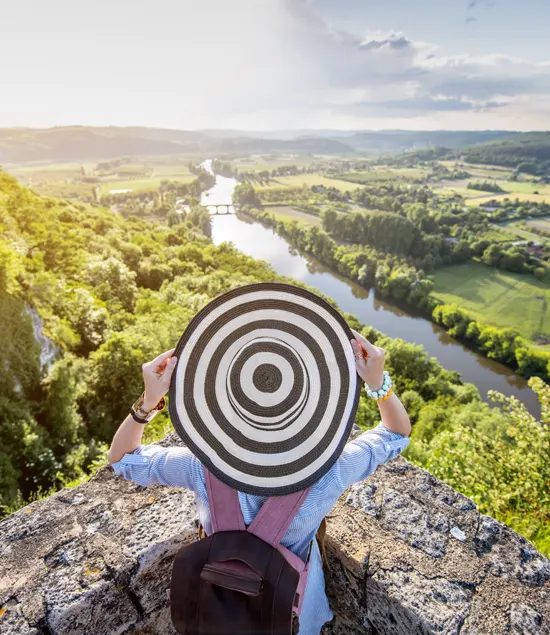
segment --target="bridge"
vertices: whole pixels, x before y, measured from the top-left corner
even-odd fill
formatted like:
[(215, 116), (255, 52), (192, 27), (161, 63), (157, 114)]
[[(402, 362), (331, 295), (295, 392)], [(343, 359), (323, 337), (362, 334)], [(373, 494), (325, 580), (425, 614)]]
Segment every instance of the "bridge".
[(242, 206), (239, 204), (227, 203), (225, 204), (203, 204), (202, 206), (207, 208), (211, 215), (215, 215), (234, 214)]

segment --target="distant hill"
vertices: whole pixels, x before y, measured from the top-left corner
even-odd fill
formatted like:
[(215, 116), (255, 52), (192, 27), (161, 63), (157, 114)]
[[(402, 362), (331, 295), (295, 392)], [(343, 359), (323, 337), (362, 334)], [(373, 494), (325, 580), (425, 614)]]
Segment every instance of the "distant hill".
[(505, 131), (397, 131), (359, 132), (350, 137), (346, 137), (345, 142), (351, 145), (358, 150), (374, 150), (378, 154), (389, 154), (407, 152), (428, 148), (442, 147), (452, 149), (457, 149), (481, 143), (512, 137), (520, 133)]
[(379, 156), (439, 147), (445, 147), (453, 150), (490, 141), (513, 140), (524, 135), (507, 131), (353, 131), (315, 130), (253, 132), (222, 130), (188, 131), (139, 127), (101, 127), (69, 126), (44, 129), (17, 128), (11, 129), (0, 129), (0, 165), (16, 164), (41, 161), (62, 162), (117, 158), (121, 156), (140, 156), (191, 153), (242, 154), (277, 154), (286, 153), (299, 154)]
[(169, 154), (197, 150), (199, 141), (203, 138), (200, 133), (174, 130), (162, 130), (143, 128), (96, 128), (76, 126), (72, 127), (58, 127), (46, 129), (0, 129), (0, 164), (19, 163), (35, 161), (79, 161), (89, 159), (105, 159), (114, 158), (124, 155), (150, 155)]
[(546, 169), (550, 169), (550, 132), (531, 132), (515, 135), (510, 138), (474, 146), (467, 149), (460, 154), (467, 162), (499, 165), (507, 167), (517, 168), (521, 163), (534, 162)]
[(15, 164), (37, 161), (59, 162), (117, 158), (121, 156), (152, 155), (165, 155), (195, 152), (222, 153), (281, 153), (345, 155), (355, 152), (350, 146), (337, 140), (314, 137), (287, 139), (267, 139), (242, 136), (216, 137), (201, 132), (134, 127), (124, 128), (113, 127), (99, 128), (73, 126), (44, 129), (0, 129), (0, 165)]

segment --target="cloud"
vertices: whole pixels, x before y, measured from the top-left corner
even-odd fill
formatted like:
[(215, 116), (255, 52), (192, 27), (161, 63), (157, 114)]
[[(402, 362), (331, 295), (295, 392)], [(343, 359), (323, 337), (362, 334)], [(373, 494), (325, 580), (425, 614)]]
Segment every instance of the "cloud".
[(468, 3), (468, 10), (470, 10), (476, 7), (477, 6), (485, 6), (489, 8), (491, 8), (495, 6), (495, 4), (494, 0), (470, 0)]
[(362, 43), (360, 46), (366, 50), (378, 50), (387, 47), (394, 50), (402, 50), (411, 47), (413, 43), (410, 40), (403, 36), (394, 36), (386, 39), (378, 40), (370, 40)]
[(465, 21), (466, 23), (477, 22), (477, 18), (473, 16), (468, 16)]
[[(290, 94), (272, 95), (269, 101), (270, 109), (285, 107), (306, 111), (323, 109), (335, 114), (389, 118), (409, 115), (416, 117), (436, 113), (501, 111), (518, 97), (526, 95), (550, 95), (550, 63), (539, 63), (497, 54), (482, 56), (465, 55), (443, 56), (436, 45), (414, 40), (399, 32), (369, 32), (363, 38), (348, 32), (335, 30), (314, 13), (314, 4), (301, 0), (293, 2), (286, 0), (289, 22), (284, 46), (290, 62), (286, 69), (287, 86), (295, 86)], [(472, 0), (474, 6), (481, 3), (488, 4), (485, 0)]]

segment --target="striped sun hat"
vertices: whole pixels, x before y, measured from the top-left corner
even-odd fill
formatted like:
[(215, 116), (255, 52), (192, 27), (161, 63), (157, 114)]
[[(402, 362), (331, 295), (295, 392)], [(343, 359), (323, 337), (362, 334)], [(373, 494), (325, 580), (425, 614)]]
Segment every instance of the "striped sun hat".
[(222, 481), (243, 492), (269, 496), (287, 494), (304, 489), (318, 480), (330, 469), (340, 454), (351, 430), (356, 412), (360, 389), (351, 342), (353, 334), (342, 316), (325, 301), (308, 291), (291, 285), (275, 283), (260, 283), (237, 288), (216, 298), (194, 317), (180, 339), (175, 350), (178, 360), (169, 391), (169, 411), (175, 429), (190, 449), (208, 469)]

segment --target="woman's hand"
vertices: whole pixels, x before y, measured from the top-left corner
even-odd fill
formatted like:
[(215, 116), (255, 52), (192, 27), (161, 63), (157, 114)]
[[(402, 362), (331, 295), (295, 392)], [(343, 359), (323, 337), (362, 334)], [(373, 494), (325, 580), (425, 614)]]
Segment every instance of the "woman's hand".
[(142, 369), (145, 387), (143, 409), (148, 410), (152, 410), (167, 393), (170, 385), (171, 376), (176, 366), (177, 357), (172, 356), (175, 349), (163, 353), (150, 362), (142, 364)]
[(355, 353), (357, 371), (364, 382), (368, 385), (371, 390), (377, 390), (383, 385), (384, 377), (384, 365), (385, 351), (381, 348), (373, 345), (364, 337), (352, 329), (355, 339), (350, 341)]

